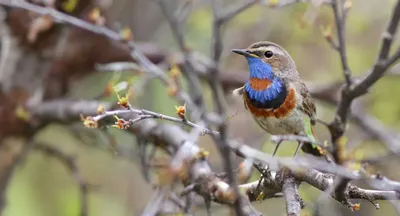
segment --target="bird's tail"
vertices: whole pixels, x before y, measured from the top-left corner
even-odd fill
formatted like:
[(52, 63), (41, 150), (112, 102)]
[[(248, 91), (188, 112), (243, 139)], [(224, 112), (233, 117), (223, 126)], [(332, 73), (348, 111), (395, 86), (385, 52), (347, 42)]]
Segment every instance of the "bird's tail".
[(325, 150), (321, 148), (321, 147), (311, 143), (304, 143), (301, 149), (302, 149), (303, 152), (316, 156), (325, 156), (327, 154)]
[[(304, 143), (301, 149), (302, 149), (303, 152), (316, 156), (323, 156), (327, 155), (327, 151), (321, 147), (315, 144), (311, 143)], [(307, 131), (307, 136), (312, 140), (315, 142), (316, 142), (316, 137), (315, 133), (313, 129), (310, 124), (310, 129), (308, 133)]]

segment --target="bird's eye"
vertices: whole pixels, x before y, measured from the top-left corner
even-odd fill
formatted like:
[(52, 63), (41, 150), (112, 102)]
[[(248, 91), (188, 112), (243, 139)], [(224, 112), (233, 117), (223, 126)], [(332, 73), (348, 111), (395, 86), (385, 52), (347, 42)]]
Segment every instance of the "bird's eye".
[(273, 56), (273, 52), (271, 51), (266, 51), (264, 54), (266, 58), (271, 58)]

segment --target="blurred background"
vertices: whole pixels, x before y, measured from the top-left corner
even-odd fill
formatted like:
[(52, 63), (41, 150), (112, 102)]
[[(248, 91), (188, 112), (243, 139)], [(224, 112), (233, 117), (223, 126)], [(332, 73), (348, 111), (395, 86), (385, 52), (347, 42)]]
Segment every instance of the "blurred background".
[[(327, 6), (312, 5), (308, 3), (300, 3), (282, 8), (272, 8), (261, 4), (253, 6), (230, 21), (223, 29), (223, 51), (221, 63), (222, 72), (233, 76), (247, 78), (247, 65), (244, 59), (231, 53), (232, 48), (245, 48), (252, 43), (263, 40), (273, 41), (281, 45), (292, 55), (301, 76), (311, 87), (329, 85), (343, 79), (339, 55), (327, 42), (324, 36), (332, 29), (332, 35), (335, 39), (335, 25), (331, 8)], [(109, 129), (106, 134), (96, 130), (85, 128), (80, 122), (73, 124), (50, 124), (34, 135), (34, 139), (56, 147), (66, 154), (74, 157), (84, 178), (93, 186), (88, 195), (89, 216), (114, 216), (139, 215), (152, 195), (152, 186), (145, 182), (140, 169), (136, 139), (131, 135), (117, 129)], [(79, 215), (80, 203), (79, 188), (70, 171), (58, 160), (33, 149), (16, 169), (7, 190), (7, 204), (3, 214), (7, 216), (66, 216)], [(98, 0), (89, 2), (79, 14), (87, 14), (93, 5), (99, 5), (107, 15), (107, 21), (112, 26), (129, 26), (133, 33), (135, 41), (143, 45), (144, 49), (156, 55), (165, 56), (164, 62), (174, 57), (179, 50), (169, 26), (158, 5), (149, 0)], [(355, 76), (364, 74), (374, 64), (380, 44), (381, 34), (385, 27), (395, 1), (391, 0), (353, 0), (347, 19), (346, 33), (347, 51), (350, 68)], [(400, 131), (400, 101), (397, 96), (400, 92), (400, 67), (395, 66), (391, 70), (391, 74), (381, 79), (362, 100), (361, 108), (393, 131)], [(118, 75), (120, 80), (128, 80), (134, 82), (141, 78), (135, 73), (129, 72), (108, 73), (94, 72), (84, 72), (91, 69), (83, 66), (79, 71), (75, 69), (81, 59), (89, 59), (89, 54), (76, 52), (72, 55), (76, 58), (66, 66), (65, 59), (52, 66), (63, 68), (66, 74), (74, 72), (77, 78), (69, 83), (67, 97), (74, 98), (91, 99), (102, 93), (111, 79)], [(229, 107), (228, 114), (234, 116), (229, 122), (230, 135), (267, 152), (273, 152), (274, 146), (268, 139), (268, 135), (259, 128), (245, 110), (242, 101), (230, 95), (232, 88), (227, 88), (226, 95)], [(192, 11), (184, 28), (185, 36), (189, 47), (205, 55), (210, 56), (212, 24), (212, 12), (208, 1), (194, 0)], [(134, 97), (131, 101), (135, 106), (174, 116), (177, 101), (168, 96), (166, 88), (157, 79), (144, 87), (142, 94)], [(363, 157), (380, 156), (387, 152), (385, 145), (370, 138), (363, 129), (354, 124), (350, 124), (346, 136), (350, 142), (347, 147)], [(382, 208), (378, 211), (366, 200), (361, 201), (361, 211), (352, 212), (331, 199), (320, 215), (396, 215), (392, 205), (387, 201), (378, 201)], [(119, 46), (113, 44), (103, 47), (104, 43), (85, 36), (73, 38), (83, 43), (70, 45), (85, 47), (100, 56), (116, 55), (112, 49)], [(397, 169), (400, 161), (395, 157), (388, 157), (370, 165), (374, 171), (378, 170), (391, 179), (400, 180), (400, 174)], [(267, 215), (285, 215), (285, 204), (282, 199), (276, 198), (253, 204), (257, 209)], [(303, 183), (300, 187), (300, 195), (306, 203), (306, 208), (302, 211), (302, 215), (311, 215), (321, 192)], [(222, 171), (220, 156), (210, 138), (203, 136), (200, 141), (200, 145), (210, 151), (210, 161), (215, 171)], [(317, 100), (317, 112), (320, 119), (330, 122), (333, 118), (336, 107), (329, 103)], [(51, 39), (51, 35), (41, 35), (35, 45), (29, 45), (29, 52), (44, 51), (40, 46)], [(14, 32), (21, 35), (27, 32), (15, 30), (29, 24), (24, 21), (14, 21), (24, 16), (16, 13), (9, 23), (16, 26)], [(295, 144), (283, 143), (278, 154), (282, 156), (292, 155), (295, 150)], [(329, 140), (329, 134), (325, 127), (318, 125), (316, 134), (320, 140)], [(215, 215), (225, 215), (229, 212), (221, 205), (213, 205), (212, 210)], [(209, 90), (204, 84), (204, 94), (208, 107), (212, 109), (212, 98)], [(170, 0), (168, 10), (173, 11), (181, 1)], [(22, 141), (17, 138), (9, 138), (3, 142), (15, 144)], [(197, 209), (198, 215), (206, 215), (201, 204)], [(234, 4), (244, 0), (226, 0), (225, 5)], [(59, 25), (56, 36), (61, 37), (63, 28), (68, 28)], [(115, 100), (116, 95), (112, 94), (104, 100)], [(369, 187), (362, 182), (355, 182), (360, 186)], [(255, 172), (252, 181), (260, 176)], [(115, 57), (120, 61), (125, 57)], [(58, 79), (67, 79), (65, 75)]]

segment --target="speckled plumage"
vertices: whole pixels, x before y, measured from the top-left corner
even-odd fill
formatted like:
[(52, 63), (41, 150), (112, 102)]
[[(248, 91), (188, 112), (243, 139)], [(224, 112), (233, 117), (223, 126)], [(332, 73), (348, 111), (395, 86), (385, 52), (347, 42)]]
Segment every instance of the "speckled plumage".
[[(248, 64), (250, 74), (248, 82), (242, 87), (234, 91), (243, 97), (245, 106), (251, 113), (255, 121), (266, 131), (271, 134), (277, 135), (290, 134), (297, 134), (308, 135), (311, 139), (315, 139), (314, 133), (306, 133), (310, 126), (315, 124), (316, 107), (304, 83), (300, 78), (294, 62), (288, 52), (275, 43), (265, 41), (250, 45), (247, 49), (241, 50), (233, 50), (233, 52), (240, 54), (246, 57)], [(321, 148), (306, 142), (302, 148), (303, 151), (317, 156), (324, 154)]]

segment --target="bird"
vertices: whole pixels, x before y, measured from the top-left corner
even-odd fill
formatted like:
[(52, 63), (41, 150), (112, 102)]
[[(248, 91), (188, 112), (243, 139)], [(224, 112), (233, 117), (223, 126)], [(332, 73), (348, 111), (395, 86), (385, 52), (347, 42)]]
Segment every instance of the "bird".
[[(249, 78), (243, 86), (234, 90), (233, 94), (243, 98), (245, 107), (251, 114), (253, 118), (263, 130), (273, 135), (295, 135), (306, 136), (310, 142), (299, 142), (294, 157), (297, 155), (300, 149), (304, 152), (316, 156), (326, 156), (327, 151), (316, 144), (316, 137), (313, 127), (316, 123), (316, 107), (307, 87), (300, 77), (294, 61), (288, 52), (281, 46), (273, 42), (267, 41), (261, 41), (252, 44), (246, 49), (233, 49), (232, 52), (244, 56), (247, 60), (249, 72)], [(281, 142), (278, 142), (274, 151), (273, 155), (275, 155)]]

